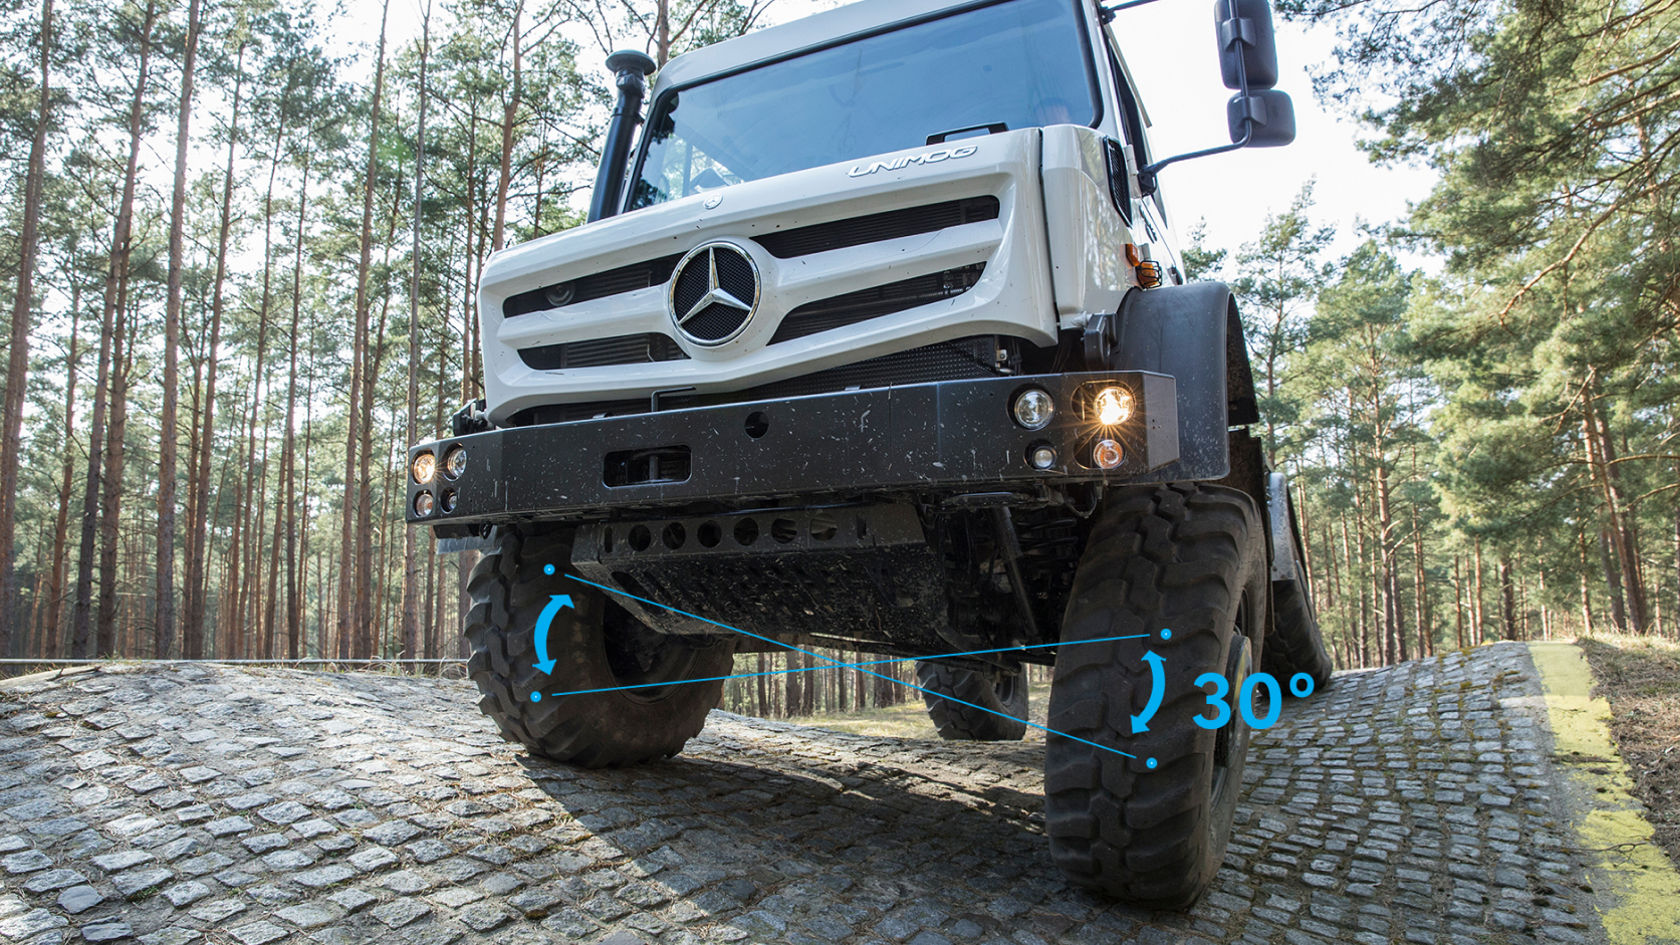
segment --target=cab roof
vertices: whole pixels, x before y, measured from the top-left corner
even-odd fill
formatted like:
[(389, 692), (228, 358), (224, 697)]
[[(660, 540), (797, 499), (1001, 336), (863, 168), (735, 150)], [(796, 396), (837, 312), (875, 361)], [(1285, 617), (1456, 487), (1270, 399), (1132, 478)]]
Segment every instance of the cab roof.
[(652, 95), (657, 96), (669, 88), (690, 85), (698, 81), (736, 72), (815, 48), (840, 44), (855, 38), (954, 11), (990, 5), (1001, 0), (859, 0), (785, 24), (759, 30), (677, 56), (666, 63), (657, 76)]

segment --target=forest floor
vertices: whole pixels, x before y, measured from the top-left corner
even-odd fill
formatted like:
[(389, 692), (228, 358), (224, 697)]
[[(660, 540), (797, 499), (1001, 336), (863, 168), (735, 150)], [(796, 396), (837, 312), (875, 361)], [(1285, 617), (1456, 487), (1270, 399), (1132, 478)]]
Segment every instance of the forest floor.
[[(860, 735), (913, 739), (918, 738), (937, 739), (938, 735), (928, 716), (921, 693), (909, 690), (907, 701), (895, 706), (797, 717), (789, 721), (815, 728)], [(1046, 724), (1050, 682), (1046, 680), (1030, 685), (1028, 720), (1040, 725)], [(1024, 741), (1041, 741), (1045, 738), (1042, 730), (1029, 728)]]
[(1598, 692), (1608, 700), (1613, 717), (1612, 731), (1624, 758), (1633, 772), (1637, 795), (1647, 808), (1657, 842), (1675, 863), (1680, 866), (1680, 642), (1648, 637), (1618, 636), (1583, 639), (1579, 641), (1598, 682)]

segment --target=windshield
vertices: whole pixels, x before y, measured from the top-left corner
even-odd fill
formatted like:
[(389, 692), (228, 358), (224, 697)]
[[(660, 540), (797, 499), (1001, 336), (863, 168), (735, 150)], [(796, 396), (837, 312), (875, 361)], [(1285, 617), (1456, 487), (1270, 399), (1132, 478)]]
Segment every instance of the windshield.
[(648, 148), (628, 206), (636, 209), (721, 186), (924, 145), (936, 136), (965, 129), (1014, 129), (1062, 123), (1094, 124), (1097, 116), (1088, 56), (1073, 4), (1067, 0), (1011, 0), (861, 39), (663, 94), (653, 107)]

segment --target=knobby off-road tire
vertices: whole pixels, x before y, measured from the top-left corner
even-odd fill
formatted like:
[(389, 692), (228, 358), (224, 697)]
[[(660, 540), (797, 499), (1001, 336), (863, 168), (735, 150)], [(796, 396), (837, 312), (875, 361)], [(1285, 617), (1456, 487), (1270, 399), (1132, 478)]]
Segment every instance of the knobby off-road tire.
[[(526, 535), (512, 529), (498, 529), (495, 550), (481, 558), (468, 581), (471, 606), (463, 632), (470, 645), (469, 674), (481, 693), (479, 708), (496, 722), (504, 736), (547, 758), (586, 767), (628, 765), (675, 755), (703, 727), (708, 711), (719, 703), (722, 681), (560, 696), (555, 693), (728, 675), (732, 664), (732, 647), (725, 643), (656, 636), (600, 592), (563, 577), (569, 567), (570, 538), (566, 533)], [(539, 615), (554, 594), (569, 594), (575, 607), (561, 609), (551, 624), (547, 643), (549, 656), (557, 661), (551, 676), (536, 668), (535, 629)]]
[(1289, 681), (1295, 673), (1306, 673), (1314, 682), (1314, 692), (1321, 690), (1329, 683), (1334, 669), (1334, 663), (1325, 646), (1313, 607), (1301, 584), (1295, 581), (1277, 581), (1272, 584), (1273, 631), (1265, 640), (1262, 669), (1277, 678), (1285, 694), (1290, 692)]
[[(1046, 753), (1046, 819), (1053, 858), (1071, 880), (1141, 906), (1164, 909), (1185, 909), (1207, 889), (1222, 861), (1241, 784), (1249, 733), (1235, 696), (1254, 663), (1268, 598), (1264, 535), (1254, 503), (1243, 493), (1220, 487), (1175, 484), (1126, 488), (1109, 494), (1092, 528), (1065, 614), (1049, 712), (1049, 728), (1136, 756), (1132, 758), (1056, 735), (1049, 736)], [(1231, 721), (1214, 732), (1195, 725), (1195, 716), (1211, 717), (1205, 690), (1193, 682), (1208, 671), (1228, 678)], [(1147, 707), (1153, 673), (1143, 657), (1151, 650), (1164, 659), (1164, 700), (1145, 732), (1132, 735), (1131, 718)], [(1069, 642), (1146, 633), (1146, 639), (1067, 646)]]
[(1028, 713), (1028, 685), (1023, 673), (985, 672), (946, 665), (936, 661), (921, 661), (916, 664), (918, 686), (973, 705), (966, 705), (924, 691), (923, 696), (928, 714), (942, 738), (949, 740), (1007, 741), (1023, 739), (1027, 727), (1024, 721)]

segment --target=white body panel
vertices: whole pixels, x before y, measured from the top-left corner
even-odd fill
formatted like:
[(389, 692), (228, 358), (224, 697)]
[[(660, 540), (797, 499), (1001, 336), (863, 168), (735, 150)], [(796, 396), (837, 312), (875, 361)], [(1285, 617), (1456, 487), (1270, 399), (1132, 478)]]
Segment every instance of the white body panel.
[[(924, 148), (754, 181), (639, 210), (504, 250), (488, 260), (478, 291), (489, 412), (496, 423), (527, 406), (636, 398), (687, 386), (701, 393), (738, 390), (938, 342), (997, 333), (1045, 347), (1057, 343), (1057, 326), (1042, 186), (1039, 128), (959, 142), (966, 155), (852, 176), (874, 164), (951, 148)], [(731, 241), (751, 254), (763, 278), (762, 302), (744, 332), (726, 343), (710, 347), (693, 344), (676, 331), (665, 286), (652, 287), (507, 318), (501, 313), (507, 297), (590, 274), (688, 251), (716, 239)], [(778, 260), (753, 241), (761, 234), (986, 194), (999, 199), (999, 219), (958, 225), (931, 233)], [(783, 316), (800, 304), (976, 263), (987, 267), (978, 283), (961, 295), (825, 332), (768, 344)], [(662, 334), (678, 342), (687, 360), (542, 371), (528, 367), (518, 354), (524, 348), (641, 333)]]
[[(1044, 128), (1043, 187), (1050, 223), (1047, 235), (1054, 271), (1053, 283), (1059, 322), (1066, 330), (1083, 328), (1091, 316), (1118, 311), (1122, 296), (1137, 283), (1135, 271), (1126, 258), (1125, 246), (1134, 240), (1111, 195), (1102, 138), (1091, 130), (1071, 125), (1057, 125)], [(1149, 247), (1140, 244), (1138, 252), (1147, 258)]]
[[(504, 250), (487, 261), (478, 290), (488, 412), (496, 424), (531, 406), (637, 399), (682, 388), (708, 393), (737, 391), (953, 339), (997, 333), (1040, 346), (1054, 346), (1060, 331), (1081, 329), (1094, 314), (1114, 312), (1137, 280), (1124, 248), (1135, 243), (1141, 255), (1176, 267), (1177, 257), (1151, 200), (1131, 200), (1129, 227), (1110, 197), (1103, 138), (1122, 138), (1120, 91), (1094, 7), (1081, 4), (1094, 51), (1101, 115), (1095, 127), (1052, 125), (870, 157), (727, 187), (633, 211)], [(762, 279), (759, 308), (739, 334), (721, 345), (694, 345), (676, 330), (666, 284), (504, 318), (503, 304), (509, 297), (597, 273), (680, 254), (717, 239), (734, 243), (752, 257)], [(962, 0), (860, 0), (840, 8), (678, 56), (662, 69), (650, 100), (669, 89), (973, 3)], [(919, 235), (781, 260), (753, 240), (768, 233), (984, 195), (999, 199), (999, 217)], [(984, 262), (981, 280), (962, 295), (803, 337), (769, 344), (783, 317), (801, 304)], [(639, 334), (669, 337), (687, 358), (634, 364), (542, 370), (527, 366), (519, 350)], [(1123, 145), (1131, 193), (1137, 193), (1133, 147)], [(875, 168), (946, 152), (942, 160)]]

